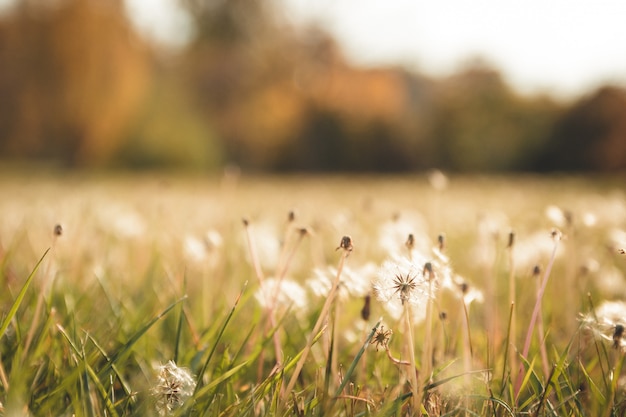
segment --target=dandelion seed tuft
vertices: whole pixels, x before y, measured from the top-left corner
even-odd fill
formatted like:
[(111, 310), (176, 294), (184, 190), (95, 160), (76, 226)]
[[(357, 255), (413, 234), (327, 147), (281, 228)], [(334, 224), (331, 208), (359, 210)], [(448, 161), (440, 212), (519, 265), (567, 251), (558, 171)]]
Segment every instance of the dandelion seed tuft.
[(380, 325), (376, 330), (375, 333), (370, 341), (370, 345), (375, 345), (377, 352), (381, 347), (386, 350), (388, 348), (388, 344), (393, 333), (394, 332), (390, 329), (385, 330), (384, 325)]
[(596, 338), (602, 339), (611, 344), (614, 348), (622, 351), (626, 351), (626, 339), (624, 339), (626, 326), (626, 303), (621, 301), (605, 301), (596, 308), (594, 312), (582, 316), (581, 320), (585, 328), (591, 331)]
[(401, 258), (396, 260), (388, 260), (383, 263), (378, 271), (377, 278), (373, 284), (374, 293), (377, 299), (382, 302), (384, 307), (389, 314), (396, 319), (400, 318), (404, 309), (404, 305), (407, 303), (416, 308), (412, 308), (415, 323), (424, 319), (427, 302), (429, 295), (429, 283), (420, 272), (423, 270), (406, 258)]
[(173, 411), (181, 407), (193, 394), (196, 384), (188, 369), (178, 367), (175, 362), (170, 360), (167, 364), (158, 367), (157, 379), (156, 383), (152, 389), (152, 393), (156, 400), (155, 406), (160, 416), (165, 416), (170, 415)]

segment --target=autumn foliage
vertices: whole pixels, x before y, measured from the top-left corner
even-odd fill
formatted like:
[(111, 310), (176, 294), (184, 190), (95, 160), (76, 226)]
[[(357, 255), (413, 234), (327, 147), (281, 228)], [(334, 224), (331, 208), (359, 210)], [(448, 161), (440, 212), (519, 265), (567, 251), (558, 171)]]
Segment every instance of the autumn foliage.
[(460, 171), (591, 170), (612, 171), (626, 169), (626, 93), (618, 87), (607, 86), (572, 103), (559, 102), (545, 95), (525, 96), (511, 88), (497, 70), (477, 59), (464, 65), (452, 76), (435, 78), (402, 68), (360, 68), (347, 61), (335, 41), (316, 27), (295, 28), (282, 20), (270, 2), (239, 0), (218, 3), (201, 0), (188, 0), (181, 2), (192, 18), (195, 36), (182, 50), (168, 51), (157, 47), (138, 34), (128, 19), (123, 0), (21, 0), (0, 16), (0, 158), (5, 159), (52, 161), (71, 167), (143, 167), (216, 168), (230, 163), (251, 170), (296, 171), (408, 171), (435, 168)]

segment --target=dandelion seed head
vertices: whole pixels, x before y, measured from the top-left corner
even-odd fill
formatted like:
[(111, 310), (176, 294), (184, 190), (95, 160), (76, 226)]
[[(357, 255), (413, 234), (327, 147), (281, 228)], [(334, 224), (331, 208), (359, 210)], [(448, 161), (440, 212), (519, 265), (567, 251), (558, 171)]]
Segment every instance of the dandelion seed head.
[(582, 218), (582, 224), (587, 227), (593, 227), (597, 225), (598, 221), (598, 220), (597, 216), (593, 213), (589, 212), (584, 212)]
[(183, 246), (183, 250), (185, 258), (190, 261), (195, 262), (201, 262), (205, 260), (207, 256), (206, 249), (204, 243), (199, 239), (190, 235), (184, 236)]
[(415, 321), (420, 321), (424, 319), (426, 306), (429, 294), (429, 284), (422, 274), (423, 266), (419, 267), (406, 258), (400, 258), (398, 259), (385, 261), (381, 266), (378, 271), (377, 277), (374, 281), (373, 286), (374, 293), (377, 299), (382, 302), (385, 309), (393, 318), (399, 319), (404, 310), (404, 304), (408, 304), (414, 307), (413, 312), (415, 317)]
[(620, 269), (613, 265), (607, 265), (598, 271), (595, 275), (593, 282), (601, 293), (608, 296), (626, 292), (626, 281)]
[(265, 279), (255, 294), (255, 298), (260, 305), (268, 309), (275, 298), (276, 305), (282, 307), (292, 307), (297, 311), (302, 311), (306, 309), (307, 305), (307, 295), (305, 289), (298, 283), (290, 279), (285, 278), (280, 280), (270, 277)]
[[(276, 267), (279, 259), (281, 248), (281, 242), (275, 227), (270, 223), (265, 222), (255, 223), (248, 221), (247, 227), (250, 231), (251, 237), (261, 266), (265, 269), (270, 270)], [(247, 238), (242, 234), (240, 243), (248, 260), (250, 257)]]
[[(516, 263), (520, 268), (524, 268), (530, 271), (536, 264), (545, 264), (549, 260), (554, 249), (554, 241), (549, 234), (544, 231), (540, 231), (524, 237), (516, 238), (515, 245), (513, 249)], [(560, 246), (556, 253), (557, 259), (562, 256), (563, 251)]]
[(223, 236), (217, 231), (212, 229), (207, 231), (204, 237), (204, 242), (208, 250), (215, 250), (221, 248), (223, 245)]
[(609, 232), (608, 239), (608, 244), (610, 248), (614, 248), (619, 249), (626, 247), (626, 231), (619, 229), (613, 229)]
[(397, 274), (396, 274), (393, 280), (393, 284), (394, 294), (399, 296), (402, 304), (408, 301), (411, 295), (417, 288), (416, 276)]
[(448, 177), (440, 170), (435, 169), (430, 171), (428, 175), (428, 180), (432, 188), (438, 191), (443, 191), (448, 187), (449, 181)]
[(374, 345), (378, 352), (379, 348), (387, 349), (390, 339), (393, 333), (391, 329), (384, 330), (386, 329), (382, 323), (376, 330), (371, 340), (370, 341), (370, 345)]
[[(372, 263), (367, 263), (358, 267), (343, 266), (337, 295), (340, 300), (346, 300), (352, 297), (363, 297), (368, 294), (371, 288), (372, 282), (376, 275), (376, 266)], [(314, 271), (314, 277), (308, 280), (306, 284), (316, 296), (326, 297), (330, 291), (333, 282), (337, 273), (337, 269), (331, 265), (324, 269), (316, 268)]]
[(597, 338), (605, 340), (617, 349), (626, 350), (626, 340), (624, 339), (626, 324), (626, 302), (620, 301), (605, 301), (596, 308), (594, 312), (582, 316), (581, 320), (585, 328), (591, 331)]
[(426, 225), (422, 217), (416, 213), (401, 213), (389, 221), (385, 222), (379, 227), (378, 240), (379, 247), (389, 255), (394, 256), (399, 256), (407, 253), (408, 235), (412, 235), (411, 244), (408, 250), (414, 253), (423, 253), (429, 250), (432, 245), (427, 233), (426, 232)]
[(169, 361), (168, 363), (157, 368), (157, 373), (156, 382), (152, 389), (152, 393), (156, 401), (156, 407), (159, 415), (166, 416), (170, 414), (174, 410), (182, 406), (193, 394), (196, 384), (188, 369), (178, 367), (173, 361)]
[[(215, 258), (223, 244), (223, 240), (220, 234), (214, 230), (209, 230), (201, 239), (188, 233), (183, 240), (183, 252), (185, 259), (191, 262), (198, 263), (206, 262), (210, 257)], [(215, 263), (216, 259), (211, 259), (211, 263)]]
[(546, 207), (545, 212), (546, 217), (556, 226), (562, 228), (568, 225), (568, 218), (566, 212), (560, 208), (554, 205), (550, 205)]
[(120, 205), (109, 204), (99, 210), (100, 222), (104, 230), (108, 231), (120, 238), (137, 238), (143, 236), (146, 232), (147, 228), (145, 220), (138, 212), (131, 208)]

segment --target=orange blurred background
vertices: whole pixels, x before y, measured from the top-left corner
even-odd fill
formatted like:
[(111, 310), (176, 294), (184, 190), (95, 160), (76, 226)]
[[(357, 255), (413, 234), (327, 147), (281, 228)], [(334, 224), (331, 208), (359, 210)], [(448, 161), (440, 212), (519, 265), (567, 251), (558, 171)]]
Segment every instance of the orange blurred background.
[(210, 1), (184, 0), (180, 3), (192, 20), (191, 40), (177, 48), (167, 48), (140, 34), (130, 20), (123, 0), (16, 0), (0, 14), (0, 160), (74, 168), (179, 169), (211, 171), (234, 165), (246, 170), (281, 172), (400, 172), (439, 169), (468, 172), (537, 171), (618, 171), (626, 168), (626, 92), (619, 86), (606, 85), (571, 100), (556, 99), (547, 94), (523, 94), (511, 87), (500, 71), (480, 58), (466, 61), (454, 74), (437, 77), (398, 66), (362, 68), (348, 62), (335, 39), (316, 26), (294, 26), (275, 11), (276, 3), (251, 0)]

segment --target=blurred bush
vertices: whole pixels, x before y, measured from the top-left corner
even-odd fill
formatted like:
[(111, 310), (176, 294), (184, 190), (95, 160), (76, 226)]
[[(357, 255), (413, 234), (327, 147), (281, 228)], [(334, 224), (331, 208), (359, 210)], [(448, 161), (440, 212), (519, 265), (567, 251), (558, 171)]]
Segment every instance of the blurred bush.
[(546, 144), (543, 157), (538, 160), (537, 168), (542, 171), (559, 170), (588, 170), (608, 172), (626, 170), (626, 90), (617, 87), (605, 86), (580, 99), (567, 109), (554, 124), (549, 143)]
[(144, 45), (129, 26), (124, 15), (122, 2), (109, 0), (100, 2), (85, 0), (63, 1), (30, 0), (17, 2), (13, 10), (0, 19), (0, 146), (5, 156), (32, 158), (55, 158), (70, 166), (100, 164), (108, 160), (120, 145), (124, 137), (124, 130), (137, 113), (139, 104), (150, 80), (148, 53)]
[(573, 103), (560, 103), (545, 95), (523, 96), (510, 87), (496, 69), (478, 60), (471, 61), (447, 78), (432, 78), (401, 68), (358, 68), (346, 61), (334, 40), (316, 27), (293, 27), (282, 18), (274, 3), (251, 0), (179, 0), (192, 19), (194, 37), (182, 50), (166, 51), (138, 35), (127, 16), (123, 0), (16, 0), (12, 8), (0, 15), (0, 158), (57, 161), (68, 167), (114, 167), (214, 169), (228, 164), (254, 170), (293, 171), (405, 171), (438, 168), (455, 171), (558, 170), (618, 170), (626, 167), (625, 132), (626, 99), (623, 91), (615, 87), (605, 87)]

